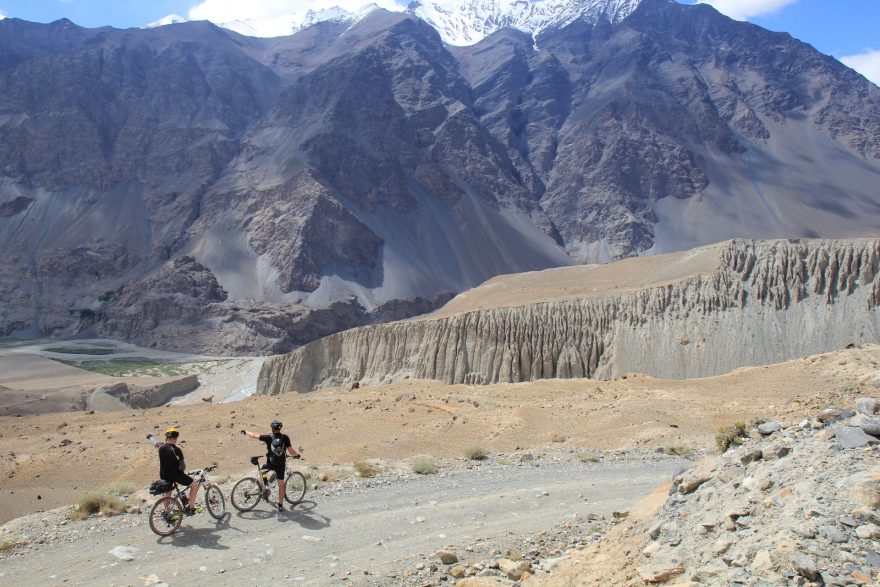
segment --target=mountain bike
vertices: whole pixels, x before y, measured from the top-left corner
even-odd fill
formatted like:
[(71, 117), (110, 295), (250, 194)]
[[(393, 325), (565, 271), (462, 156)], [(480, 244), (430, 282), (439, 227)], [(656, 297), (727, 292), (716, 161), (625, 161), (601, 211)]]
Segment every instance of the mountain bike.
[[(153, 532), (160, 536), (169, 536), (178, 530), (186, 513), (185, 509), (188, 503), (188, 498), (181, 490), (177, 483), (159, 480), (150, 485), (150, 493), (154, 495), (166, 494), (154, 504), (150, 512), (149, 525)], [(204, 489), (205, 508), (193, 505), (197, 514), (206, 509), (213, 518), (219, 520), (225, 515), (226, 509), (224, 496), (218, 486), (209, 482), (205, 475), (218, 467), (216, 463), (212, 466), (186, 473)], [(176, 495), (170, 494), (176, 491)]]
[[(278, 490), (274, 471), (268, 471), (260, 468), (259, 462), (260, 456), (251, 457), (250, 462), (257, 467), (258, 475), (254, 477), (246, 477), (237, 482), (231, 491), (231, 502), (236, 509), (243, 512), (252, 510), (261, 499), (273, 505), (278, 503)], [(285, 476), (286, 486), (285, 499), (292, 507), (302, 502), (307, 488), (305, 476), (300, 471), (287, 471)]]

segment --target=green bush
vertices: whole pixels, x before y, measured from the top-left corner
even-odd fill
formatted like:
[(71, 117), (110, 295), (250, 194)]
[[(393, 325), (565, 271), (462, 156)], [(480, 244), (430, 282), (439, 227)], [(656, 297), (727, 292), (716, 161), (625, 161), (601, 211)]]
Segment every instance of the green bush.
[(715, 438), (716, 446), (720, 453), (725, 453), (733, 444), (741, 444), (746, 437), (747, 425), (743, 422), (736, 422), (730, 425), (722, 427), (716, 434)]
[(465, 455), (468, 459), (473, 460), (483, 460), (487, 458), (487, 451), (482, 447), (478, 445), (473, 445), (466, 448)]
[(418, 457), (412, 461), (411, 468), (414, 473), (424, 475), (437, 473), (438, 467), (434, 460), (429, 457)]
[(359, 461), (354, 463), (354, 467), (358, 476), (364, 478), (372, 477), (380, 473), (382, 471), (377, 466), (373, 464), (366, 461)]

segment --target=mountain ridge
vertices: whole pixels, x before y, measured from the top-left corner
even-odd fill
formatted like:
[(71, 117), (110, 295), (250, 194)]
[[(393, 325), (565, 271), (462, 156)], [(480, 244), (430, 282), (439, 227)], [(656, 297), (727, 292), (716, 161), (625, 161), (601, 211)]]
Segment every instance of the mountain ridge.
[[(324, 21), (286, 38), (250, 38), (203, 21), (144, 30), (82, 29), (68, 22), (40, 26), (11, 19), (0, 21), (0, 44), (14, 49), (0, 66), (0, 292), (8, 303), (0, 308), (0, 334), (119, 336), (145, 345), (211, 352), (282, 352), (338, 329), (424, 311), (496, 275), (690, 248), (723, 238), (865, 237), (880, 232), (876, 186), (880, 178), (880, 91), (858, 75), (789, 36), (732, 21), (709, 8), (645, 0), (623, 21), (576, 22), (541, 34), (537, 48), (529, 35), (504, 28), (471, 47), (449, 47), (432, 26), (412, 15), (374, 10), (355, 23)], [(179, 293), (158, 286), (162, 280), (181, 284)]]

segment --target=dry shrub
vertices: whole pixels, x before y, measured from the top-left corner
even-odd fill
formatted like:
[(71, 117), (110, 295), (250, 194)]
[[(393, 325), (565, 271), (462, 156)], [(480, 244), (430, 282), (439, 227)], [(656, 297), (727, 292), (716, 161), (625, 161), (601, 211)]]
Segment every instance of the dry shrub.
[(680, 456), (685, 457), (690, 457), (694, 452), (694, 448), (684, 445), (670, 445), (662, 447), (662, 452), (668, 455)]
[(377, 466), (373, 464), (366, 461), (359, 461), (354, 463), (354, 467), (358, 476), (364, 478), (372, 477), (380, 473), (382, 471)]
[(110, 495), (123, 496), (127, 496), (133, 494), (138, 488), (133, 482), (125, 481), (121, 481), (110, 485), (103, 489), (103, 493)]
[(724, 453), (734, 444), (741, 444), (746, 437), (747, 427), (744, 422), (736, 422), (730, 425), (722, 427), (716, 434), (715, 438), (716, 446), (720, 453)]
[(588, 451), (578, 453), (577, 458), (580, 462), (590, 463), (594, 463), (600, 461), (600, 456), (596, 452)]
[(75, 510), (70, 513), (69, 518), (76, 521), (84, 520), (96, 513), (100, 513), (106, 516), (113, 516), (125, 512), (125, 502), (115, 495), (96, 493), (87, 493), (80, 498)]
[(465, 455), (468, 459), (473, 460), (483, 460), (487, 458), (487, 451), (482, 447), (478, 445), (472, 445), (467, 447), (465, 451)]
[(438, 467), (435, 461), (429, 457), (418, 457), (412, 461), (411, 468), (414, 473), (424, 475), (437, 473)]

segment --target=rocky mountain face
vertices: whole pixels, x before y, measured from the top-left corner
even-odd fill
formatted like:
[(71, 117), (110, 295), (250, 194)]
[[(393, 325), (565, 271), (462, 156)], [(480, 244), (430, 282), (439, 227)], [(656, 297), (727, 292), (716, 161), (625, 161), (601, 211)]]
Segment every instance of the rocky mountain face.
[[(635, 288), (616, 287), (603, 294), (517, 305), (513, 304), (447, 316), (363, 327), (329, 336), (282, 356), (267, 358), (258, 380), (258, 393), (273, 394), (357, 383), (377, 384), (405, 379), (434, 379), (451, 384), (484, 384), (554, 378), (613, 378), (632, 371), (670, 379), (712, 376), (744, 366), (768, 364), (880, 339), (880, 239), (843, 241), (733, 241), (655, 260), (672, 267), (683, 260), (712, 259), (715, 267), (708, 271), (697, 267), (689, 274)], [(731, 346), (731, 335), (743, 343)], [(535, 273), (534, 281), (541, 281), (542, 273)], [(479, 295), (480, 288), (466, 295)]]
[(449, 47), (430, 25), (411, 14), (373, 11), (356, 21), (322, 21), (290, 37), (251, 39), (200, 21), (141, 30), (83, 29), (66, 20), (43, 26), (9, 18), (0, 22), (0, 298), (0, 336), (92, 333), (164, 348), (214, 352), (281, 352), (347, 327), (419, 314), (495, 275), (686, 248), (731, 237), (842, 237), (880, 233), (880, 205), (874, 187), (880, 179), (880, 90), (846, 67), (789, 37), (725, 18), (707, 6), (685, 6), (664, 0), (610, 3), (624, 12), (587, 14), (541, 29), (536, 38), (505, 28), (470, 47)]

